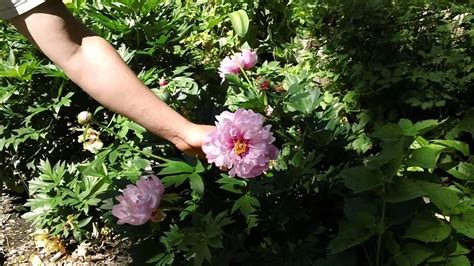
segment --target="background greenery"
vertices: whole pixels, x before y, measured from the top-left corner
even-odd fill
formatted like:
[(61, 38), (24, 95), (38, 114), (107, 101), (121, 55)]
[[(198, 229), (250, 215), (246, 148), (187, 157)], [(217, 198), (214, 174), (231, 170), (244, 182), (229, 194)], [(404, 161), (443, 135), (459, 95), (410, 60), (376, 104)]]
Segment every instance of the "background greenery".
[[(277, 139), (276, 144), (281, 150), (279, 158), (265, 176), (251, 180), (235, 179), (204, 163), (183, 156), (170, 145), (152, 136), (137, 124), (100, 107), (8, 25), (1, 23), (0, 48), (0, 177), (12, 191), (29, 194), (26, 217), (36, 225), (64, 238), (73, 237), (80, 240), (117, 234), (143, 240), (136, 259), (162, 265), (212, 264), (283, 265), (470, 265), (474, 240), (474, 204), (472, 192), (474, 179), (473, 40), (473, 8), (468, 1), (304, 1), (217, 1), (74, 0), (67, 4), (81, 20), (113, 44), (127, 63), (157, 95), (192, 121), (211, 124), (215, 115), (226, 109), (248, 108), (265, 114), (270, 105), (274, 111), (266, 117)], [(117, 225), (109, 210), (119, 190), (149, 171), (157, 172), (167, 186), (162, 207), (167, 216), (163, 222), (136, 227)], [(217, 72), (220, 60), (245, 44), (258, 50), (260, 62), (247, 81), (235, 77), (222, 84)], [(105, 147), (96, 154), (85, 151), (77, 139), (84, 129), (76, 121), (76, 115), (83, 110), (94, 112), (95, 122), (90, 126), (99, 132)], [(160, 88), (157, 80), (164, 76), (170, 83)], [(265, 91), (259, 86), (266, 78), (271, 86)]]

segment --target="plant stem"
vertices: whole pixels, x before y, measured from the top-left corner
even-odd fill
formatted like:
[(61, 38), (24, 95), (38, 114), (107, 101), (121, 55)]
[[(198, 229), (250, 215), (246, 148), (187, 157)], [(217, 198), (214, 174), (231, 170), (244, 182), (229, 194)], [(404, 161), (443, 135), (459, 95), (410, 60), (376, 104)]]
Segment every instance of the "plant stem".
[(370, 257), (364, 244), (362, 244), (362, 247), (364, 251), (366, 257), (369, 264), (369, 266), (372, 266), (372, 262)]
[(246, 73), (246, 72), (241, 66), (240, 68), (242, 73), (245, 79), (249, 84), (250, 85), (255, 88), (255, 84), (252, 82), (250, 80)]
[(380, 266), (381, 260), (381, 251), (382, 239), (385, 229), (385, 224), (384, 226), (385, 220), (386, 204), (385, 200), (383, 200), (382, 207), (381, 221), (380, 223), (382, 227), (380, 231), (379, 233), (378, 231), (377, 249), (376, 254), (376, 266)]

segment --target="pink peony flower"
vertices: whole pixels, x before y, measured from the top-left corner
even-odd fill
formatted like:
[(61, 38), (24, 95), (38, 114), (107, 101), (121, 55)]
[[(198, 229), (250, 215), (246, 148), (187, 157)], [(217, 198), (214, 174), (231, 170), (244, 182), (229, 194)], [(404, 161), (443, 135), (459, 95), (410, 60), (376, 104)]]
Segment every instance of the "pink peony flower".
[(221, 76), (224, 80), (226, 74), (234, 74), (236, 75), (240, 73), (242, 67), (244, 69), (249, 69), (253, 67), (257, 63), (258, 57), (256, 53), (250, 49), (243, 49), (241, 53), (236, 53), (229, 57), (229, 56), (225, 57), (221, 62), (219, 69), (220, 78)]
[(128, 185), (121, 195), (117, 197), (119, 204), (113, 206), (112, 214), (118, 218), (118, 224), (122, 224), (127, 223), (133, 225), (142, 225), (152, 218), (154, 211), (159, 207), (164, 191), (164, 187), (159, 178), (154, 175), (150, 175), (148, 176), (143, 176), (137, 181), (136, 185)]
[(253, 51), (250, 49), (243, 49), (241, 55), (240, 53), (241, 59), (240, 63), (243, 69), (249, 69), (255, 66), (257, 62), (258, 58), (257, 54)]
[(264, 117), (250, 110), (239, 109), (234, 113), (225, 111), (216, 117), (217, 121), (215, 130), (211, 131), (204, 141), (203, 150), (209, 162), (219, 167), (224, 167), (230, 169), (229, 174), (232, 176), (238, 176), (244, 178), (252, 178), (261, 174), (269, 168), (269, 161), (277, 158), (278, 154), (278, 149), (272, 144), (275, 139), (270, 131), (271, 125), (263, 126)]
[(236, 56), (231, 56), (233, 57), (226, 57), (222, 60), (219, 68), (219, 72), (220, 76), (224, 79), (226, 74), (235, 74), (235, 75), (240, 73), (240, 66), (238, 61), (233, 58)]

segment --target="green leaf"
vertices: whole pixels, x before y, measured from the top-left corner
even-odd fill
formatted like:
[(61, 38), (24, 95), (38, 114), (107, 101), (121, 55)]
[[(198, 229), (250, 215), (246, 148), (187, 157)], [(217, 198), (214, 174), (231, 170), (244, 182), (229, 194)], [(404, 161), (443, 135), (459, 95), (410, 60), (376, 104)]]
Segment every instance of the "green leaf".
[(438, 120), (423, 120), (425, 121), (421, 121), (414, 124), (414, 129), (416, 130), (417, 134), (422, 135), (433, 129), (443, 122), (439, 122)]
[(241, 210), (239, 211), (246, 217), (256, 211), (256, 207), (260, 207), (260, 203), (257, 198), (254, 197), (249, 194), (245, 194), (235, 202), (233, 206), (232, 205), (231, 213), (233, 213), (237, 210)]
[(417, 136), (422, 135), (434, 128), (440, 124), (441, 123), (436, 120), (426, 120), (418, 122), (414, 124), (409, 120), (404, 118), (401, 118), (398, 124), (403, 131), (403, 134), (407, 136)]
[(139, 169), (143, 169), (149, 166), (150, 162), (150, 161), (145, 159), (139, 158), (133, 160), (133, 164)]
[(448, 170), (447, 172), (456, 178), (464, 180), (473, 181), (474, 181), (474, 165), (471, 163), (460, 162), (458, 165)]
[(77, 225), (78, 228), (81, 228), (89, 224), (89, 223), (92, 219), (93, 218), (92, 216), (87, 218), (86, 218), (78, 222)]
[(405, 178), (397, 178), (391, 186), (389, 186), (388, 191), (384, 196), (385, 200), (388, 202), (394, 203), (407, 201), (416, 198), (420, 197), (425, 195), (425, 192), (420, 189), (418, 185), (413, 181), (409, 179)]
[(425, 246), (415, 243), (408, 243), (404, 245), (402, 249), (404, 253), (409, 259), (411, 263), (411, 265), (419, 265), (435, 253), (433, 250)]
[(157, 174), (162, 175), (168, 175), (180, 173), (193, 173), (194, 171), (194, 167), (184, 162), (180, 161), (172, 161), (162, 164), (164, 168)]
[(346, 219), (352, 224), (356, 224), (368, 228), (374, 228), (376, 224), (376, 220), (375, 216), (378, 216), (377, 209), (377, 204), (381, 202), (374, 201), (374, 198), (365, 197), (357, 197), (353, 198), (344, 198), (344, 212)]
[(449, 254), (451, 256), (456, 256), (461, 255), (468, 254), (470, 253), (470, 249), (466, 248), (463, 246), (458, 242), (456, 242), (456, 246), (454, 251)]
[(431, 183), (423, 181), (416, 181), (421, 190), (425, 192), (430, 199), (437, 207), (443, 211), (447, 211), (448, 212), (453, 209), (458, 205), (460, 201), (459, 197), (456, 192), (447, 188), (443, 187), (439, 184)]
[(471, 209), (460, 215), (458, 215), (451, 217), (451, 226), (458, 232), (472, 239), (474, 239), (474, 210)]
[(176, 187), (179, 186), (186, 181), (186, 179), (191, 175), (189, 174), (179, 174), (177, 175), (173, 175), (167, 176), (161, 179), (161, 180), (166, 187), (173, 185)]
[(377, 187), (383, 184), (383, 174), (380, 170), (376, 169), (369, 169), (363, 166), (355, 167), (343, 170), (340, 175), (341, 175), (344, 181), (345, 186), (351, 189), (356, 193), (357, 193)]
[(191, 189), (196, 192), (200, 195), (202, 196), (204, 193), (204, 184), (202, 179), (200, 175), (195, 173), (194, 173), (189, 176), (190, 184)]
[(472, 265), (468, 258), (465, 256), (457, 256), (455, 257), (449, 257), (445, 264), (443, 265), (448, 266), (470, 266)]
[(118, 150), (113, 150), (109, 155), (109, 162), (112, 164), (114, 164), (119, 154)]
[(436, 167), (436, 164), (442, 151), (447, 148), (445, 146), (433, 144), (429, 144), (428, 146), (423, 147), (413, 150), (411, 156), (408, 161), (409, 166), (416, 166), (424, 168), (432, 169)]
[(247, 34), (249, 26), (249, 19), (247, 13), (243, 10), (239, 10), (228, 14), (228, 15), (232, 24), (233, 28), (237, 35), (243, 37)]
[(201, 173), (205, 171), (203, 170), (205, 170), (203, 165), (202, 165), (201, 161), (197, 160), (197, 161), (194, 172), (197, 173)]
[(465, 156), (469, 156), (470, 152), (469, 151), (469, 145), (466, 143), (461, 141), (451, 140), (432, 140), (431, 142), (455, 149), (462, 153)]
[(330, 250), (330, 254), (336, 254), (362, 243), (374, 235), (375, 231), (363, 227), (358, 225), (353, 224), (346, 222), (341, 222), (337, 236), (329, 242), (328, 249)]
[(211, 254), (208, 246), (206, 242), (202, 241), (198, 243), (197, 244), (197, 245), (192, 248), (191, 252), (194, 252), (195, 254), (194, 264), (195, 266), (199, 266), (203, 264), (205, 258), (209, 263), (211, 260)]
[(371, 135), (371, 137), (379, 139), (385, 141), (393, 141), (398, 139), (402, 137), (403, 136), (403, 132), (401, 128), (398, 125), (390, 123), (391, 124), (387, 124), (381, 125), (376, 127), (374, 132)]
[(395, 260), (395, 265), (398, 266), (411, 266), (410, 260), (407, 256), (399, 254), (393, 257), (394, 262)]
[(243, 193), (241, 187), (245, 187), (247, 183), (246, 182), (246, 181), (230, 177), (226, 175), (222, 175), (223, 177), (216, 181), (217, 183), (221, 184), (220, 188), (228, 191), (234, 193), (238, 194), (242, 194)]
[(421, 213), (414, 218), (405, 233), (405, 238), (415, 239), (420, 241), (427, 242), (439, 242), (444, 240), (450, 235), (451, 231), (451, 227), (445, 223), (433, 217), (428, 213)]

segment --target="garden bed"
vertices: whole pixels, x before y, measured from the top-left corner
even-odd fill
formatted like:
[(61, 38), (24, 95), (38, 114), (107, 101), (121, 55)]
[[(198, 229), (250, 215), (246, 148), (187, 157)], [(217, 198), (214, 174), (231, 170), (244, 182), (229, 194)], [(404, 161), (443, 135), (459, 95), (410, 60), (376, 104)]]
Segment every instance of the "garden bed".
[(80, 246), (73, 238), (62, 241), (66, 250), (62, 251), (56, 248), (50, 249), (43, 247), (38, 247), (38, 234), (39, 230), (35, 229), (31, 224), (20, 217), (24, 210), (24, 198), (13, 194), (7, 191), (2, 193), (1, 198), (0, 228), (3, 235), (0, 239), (0, 265), (4, 263), (8, 265), (26, 264), (41, 265), (42, 262), (47, 265), (56, 264), (67, 264), (72, 265), (83, 264), (128, 264), (133, 262), (130, 252), (131, 242), (120, 238), (106, 238), (99, 240), (91, 240)]

